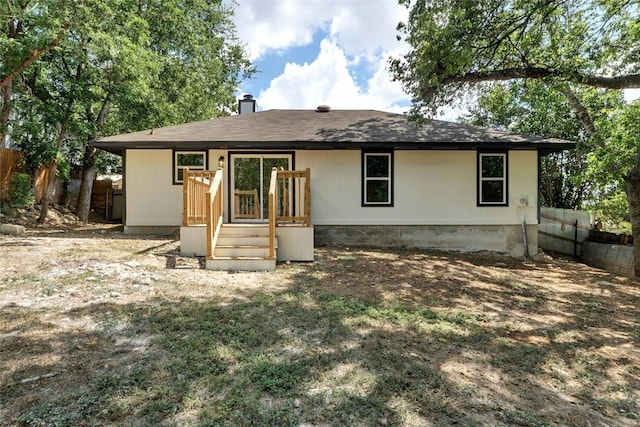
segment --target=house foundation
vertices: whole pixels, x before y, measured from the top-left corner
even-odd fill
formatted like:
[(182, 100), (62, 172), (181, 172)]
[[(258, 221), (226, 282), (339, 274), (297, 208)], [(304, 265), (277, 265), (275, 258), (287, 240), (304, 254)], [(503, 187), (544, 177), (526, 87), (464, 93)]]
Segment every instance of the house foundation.
[[(317, 246), (330, 245), (341, 245), (387, 247), (405, 247), (472, 252), (488, 251), (504, 253), (514, 257), (521, 257), (525, 255), (522, 225), (502, 225), (498, 226), (484, 225), (368, 225), (348, 226), (315, 225), (315, 242)], [(538, 252), (538, 228), (537, 224), (526, 225), (528, 248), (528, 253), (532, 256)]]
[(171, 235), (177, 232), (181, 228), (178, 226), (134, 226), (124, 225), (124, 234), (129, 234), (152, 235)]

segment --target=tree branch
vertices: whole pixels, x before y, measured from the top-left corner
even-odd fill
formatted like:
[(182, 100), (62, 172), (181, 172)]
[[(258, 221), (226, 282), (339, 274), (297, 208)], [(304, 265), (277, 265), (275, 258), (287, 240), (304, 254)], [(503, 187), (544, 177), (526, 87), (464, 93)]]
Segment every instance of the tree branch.
[(560, 86), (560, 90), (572, 106), (576, 114), (580, 120), (583, 125), (583, 127), (589, 136), (593, 135), (596, 131), (596, 128), (592, 118), (588, 110), (576, 95), (568, 84), (564, 84)]
[(588, 86), (611, 89), (640, 88), (640, 74), (627, 74), (613, 77), (589, 75), (584, 74), (576, 71), (567, 73), (553, 68), (539, 67), (514, 67), (504, 69), (479, 72), (469, 72), (463, 75), (447, 76), (441, 79), (441, 85), (446, 85), (456, 83), (476, 83), (488, 81), (500, 81), (518, 79), (535, 79), (542, 80), (546, 78), (558, 78), (565, 81)]
[(28, 66), (38, 58), (38, 57), (54, 48), (58, 45), (60, 41), (61, 35), (58, 35), (49, 45), (43, 48), (34, 50), (29, 57), (22, 62), (19, 66), (6, 76), (0, 82), (0, 89), (4, 88), (7, 85), (18, 75), (28, 68)]

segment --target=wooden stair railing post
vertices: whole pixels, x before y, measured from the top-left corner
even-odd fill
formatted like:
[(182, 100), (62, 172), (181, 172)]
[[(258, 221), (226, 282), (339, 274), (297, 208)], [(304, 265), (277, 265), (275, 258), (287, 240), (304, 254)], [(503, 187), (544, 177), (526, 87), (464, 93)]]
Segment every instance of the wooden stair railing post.
[(184, 168), (183, 171), (183, 217), (182, 226), (189, 226), (188, 214), (189, 216), (188, 202), (189, 204), (189, 184), (188, 175), (189, 171), (188, 168)]
[(258, 190), (254, 188), (253, 193), (253, 197), (254, 201), (253, 206), (253, 217), (254, 219), (258, 219), (260, 218), (260, 214), (261, 206), (260, 199), (258, 195)]
[(280, 198), (282, 201), (282, 212), (281, 216), (283, 216), (285, 222), (287, 221), (288, 213), (288, 195), (286, 186), (287, 182), (287, 180), (286, 175), (283, 175), (282, 182), (282, 188), (280, 196)]
[(214, 177), (207, 192), (206, 217), (207, 259), (213, 259), (214, 257), (215, 248), (222, 224), (223, 220), (223, 200), (222, 187), (223, 173), (221, 169), (218, 169), (215, 173)]
[(278, 176), (277, 168), (274, 167), (272, 170), (269, 189), (268, 198), (269, 222), (269, 256), (272, 260), (276, 258), (275, 247), (275, 240), (276, 218), (277, 213), (276, 210), (276, 202), (277, 180), (277, 174)]
[(211, 192), (216, 190), (212, 188), (207, 192), (206, 214), (207, 218), (206, 225), (206, 245), (207, 251), (206, 255), (208, 259), (213, 257), (213, 251), (214, 223), (213, 225), (214, 220), (213, 216), (212, 207), (214, 200), (214, 196)]
[(311, 203), (310, 180), (310, 168), (306, 168), (305, 185), (304, 197), (305, 201), (304, 209), (305, 221), (306, 226), (311, 226)]

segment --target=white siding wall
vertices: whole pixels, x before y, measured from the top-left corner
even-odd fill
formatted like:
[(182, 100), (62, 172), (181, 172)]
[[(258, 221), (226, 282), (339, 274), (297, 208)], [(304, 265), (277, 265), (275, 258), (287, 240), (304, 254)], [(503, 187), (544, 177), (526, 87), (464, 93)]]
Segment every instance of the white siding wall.
[[(493, 225), (520, 224), (525, 213), (528, 224), (537, 223), (536, 201), (537, 189), (537, 152), (511, 151), (508, 156), (509, 162), (508, 191), (509, 207), (477, 207), (477, 155), (475, 151), (394, 151), (394, 207), (361, 207), (361, 152), (346, 151), (300, 151), (296, 153), (296, 169), (311, 168), (312, 208), (312, 222), (317, 225), (402, 225)], [(529, 198), (529, 207), (523, 209), (517, 205), (522, 195)]]
[(172, 166), (172, 150), (127, 150), (125, 179), (126, 191), (126, 226), (176, 226), (182, 223), (182, 185), (173, 185)]
[[(477, 207), (477, 155), (475, 151), (394, 151), (394, 207), (361, 207), (361, 154), (359, 150), (318, 151), (297, 151), (295, 155), (295, 168), (300, 170), (309, 167), (311, 171), (312, 205), (312, 222), (317, 225), (512, 225), (522, 223), (523, 210), (529, 224), (537, 223), (536, 201), (537, 189), (537, 153), (533, 151), (509, 151), (508, 207)], [(172, 150), (126, 150), (126, 226), (179, 226), (182, 220), (182, 185), (172, 185)], [(209, 167), (217, 168), (218, 159), (222, 154), (228, 163), (227, 151), (209, 150)], [(523, 196), (529, 197), (529, 208), (518, 207), (518, 201)], [(228, 198), (225, 194), (225, 211), (228, 211)], [(229, 190), (227, 181), (225, 188), (226, 195)]]
[[(127, 150), (126, 157), (126, 226), (178, 226), (182, 223), (183, 185), (173, 185), (173, 150)], [(218, 160), (221, 155), (227, 160), (226, 150), (208, 150), (209, 169), (214, 169), (218, 167)], [(227, 199), (225, 194), (225, 212), (228, 212)]]

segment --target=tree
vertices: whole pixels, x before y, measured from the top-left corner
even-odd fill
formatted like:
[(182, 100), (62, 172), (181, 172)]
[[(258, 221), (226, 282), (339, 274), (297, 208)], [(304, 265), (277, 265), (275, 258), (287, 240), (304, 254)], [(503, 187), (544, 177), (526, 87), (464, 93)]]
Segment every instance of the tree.
[(40, 57), (58, 46), (68, 27), (66, 16), (67, 7), (64, 2), (53, 0), (35, 1), (23, 0), (4, 2), (0, 14), (0, 18), (5, 25), (6, 32), (0, 32), (0, 49), (3, 53), (0, 57), (0, 94), (1, 98), (0, 121), (0, 141), (4, 137), (11, 110), (11, 102), (13, 95), (13, 81), (34, 63)]
[[(54, 38), (53, 47), (40, 54), (38, 63), (21, 70), (14, 101), (31, 107), (11, 109), (16, 115), (40, 105), (37, 115), (17, 115), (12, 122), (19, 128), (44, 129), (47, 122), (48, 132), (39, 139), (38, 148), (50, 144), (48, 154), (59, 152), (66, 142), (81, 143), (83, 175), (78, 204), (76, 212), (82, 221), (88, 221), (92, 185), (100, 153), (88, 144), (99, 136), (133, 131), (222, 115), (235, 100), (234, 93), (241, 73), (248, 77), (253, 71), (242, 46), (236, 38), (230, 16), (232, 12), (219, 1), (195, 0), (141, 0), (137, 1), (99, 0), (74, 1), (72, 8), (64, 13), (63, 32)], [(54, 0), (31, 4), (24, 0), (20, 10), (32, 12), (24, 16), (42, 16), (45, 23)], [(29, 27), (33, 34), (47, 33), (49, 27), (35, 18)], [(51, 155), (43, 163), (54, 176), (58, 155)], [(19, 44), (7, 43), (7, 58), (19, 57)], [(34, 141), (34, 135), (16, 132), (26, 145)], [(47, 215), (45, 199), (43, 215)]]
[(483, 83), (519, 79), (534, 79), (556, 84), (573, 84), (612, 89), (640, 87), (640, 65), (637, 60), (640, 55), (640, 28), (638, 24), (639, 4), (637, 0), (441, 0), (423, 1), (399, 0), (410, 9), (409, 22), (399, 24), (398, 29), (412, 48), (405, 56), (391, 60), (392, 74), (414, 97), (416, 112), (425, 108), (433, 113), (437, 107), (458, 101), (461, 94)]
[(107, 27), (121, 24), (119, 19), (112, 19), (104, 30), (105, 37), (95, 47), (100, 53), (101, 63), (95, 64), (94, 69), (100, 77), (92, 88), (95, 97), (86, 106), (86, 115), (93, 130), (86, 139), (83, 177), (77, 213), (81, 220), (88, 220), (91, 189), (98, 152), (87, 144), (90, 140), (102, 135), (145, 129), (224, 115), (235, 99), (234, 94), (240, 75), (249, 76), (253, 71), (242, 46), (235, 36), (231, 17), (232, 10), (222, 5), (222, 1), (192, 0), (141, 0), (135, 3), (109, 2), (104, 7), (121, 8), (120, 13), (130, 25), (124, 26), (118, 38)]
[[(636, 258), (636, 271), (638, 265), (636, 240), (637, 236), (637, 230), (640, 230), (640, 205), (640, 148), (640, 101), (636, 101), (625, 108), (611, 111), (608, 121), (600, 126), (601, 132), (608, 134), (606, 139), (589, 154), (589, 174), (605, 188), (622, 190), (627, 198), (634, 241), (634, 250)], [(619, 205), (614, 197), (609, 197), (608, 203), (604, 207), (611, 211), (620, 210)], [(639, 275), (638, 270), (635, 275)]]
[[(587, 206), (593, 209), (611, 208), (611, 201), (616, 199), (620, 186), (607, 185), (600, 176), (594, 176), (593, 161), (589, 162), (588, 154), (594, 151), (598, 146), (585, 130), (571, 104), (563, 93), (540, 81), (516, 81), (494, 85), (479, 97), (477, 102), (461, 120), (470, 124), (524, 133), (577, 141), (577, 148), (567, 153), (553, 153), (540, 158), (540, 205), (572, 209), (579, 209)], [(627, 107), (621, 91), (596, 89), (588, 87), (577, 89), (575, 94), (580, 97), (586, 108), (593, 113), (592, 117), (594, 126), (601, 130), (600, 135), (605, 141), (610, 136), (607, 127), (613, 116)], [(616, 212), (618, 219), (622, 217), (621, 212)]]
[[(592, 114), (575, 92), (574, 87), (589, 86), (608, 90), (640, 87), (640, 12), (640, 2), (633, 0), (441, 0), (424, 1), (398, 0), (410, 9), (408, 21), (397, 26), (401, 34), (412, 48), (403, 57), (390, 60), (392, 74), (413, 97), (413, 117), (433, 114), (442, 105), (459, 102), (467, 93), (479, 91), (496, 81), (537, 80), (562, 93), (571, 104), (586, 133), (596, 144), (603, 145), (603, 140), (594, 124)], [(640, 157), (635, 152), (633, 164), (624, 176), (633, 227), (636, 276), (640, 274)]]

